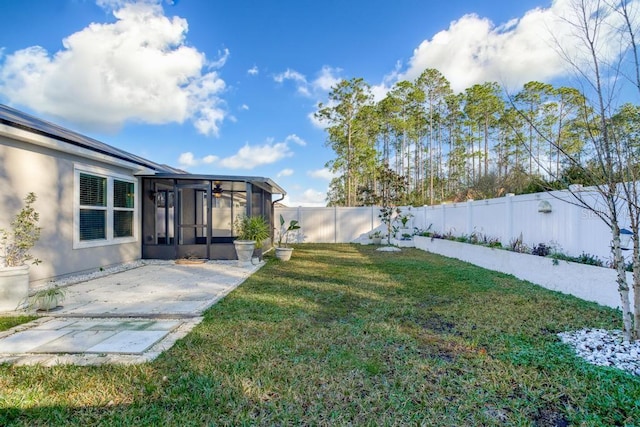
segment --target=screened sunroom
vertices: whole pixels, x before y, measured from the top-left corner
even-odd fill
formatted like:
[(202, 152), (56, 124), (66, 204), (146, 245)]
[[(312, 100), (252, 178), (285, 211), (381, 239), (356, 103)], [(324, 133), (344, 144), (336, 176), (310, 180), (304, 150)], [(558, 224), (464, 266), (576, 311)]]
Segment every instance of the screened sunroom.
[[(159, 174), (140, 177), (142, 184), (142, 230), (142, 257), (146, 259), (164, 259), (197, 258), (227, 260), (236, 258), (233, 242), (235, 238), (233, 224), (237, 218), (244, 215), (253, 216), (262, 216), (270, 223), (273, 231), (273, 209), (275, 203), (283, 198), (286, 192), (271, 179), (258, 177), (225, 176), (181, 174)], [(271, 239), (265, 243), (264, 248), (270, 247), (274, 236), (272, 231)]]

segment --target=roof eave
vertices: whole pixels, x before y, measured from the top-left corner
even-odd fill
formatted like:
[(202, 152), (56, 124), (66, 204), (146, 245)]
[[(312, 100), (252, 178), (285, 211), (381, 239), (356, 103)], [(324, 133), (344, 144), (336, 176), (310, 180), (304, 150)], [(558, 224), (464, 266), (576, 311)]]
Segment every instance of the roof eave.
[(0, 134), (10, 138), (45, 148), (72, 155), (93, 160), (112, 165), (121, 167), (144, 174), (153, 173), (156, 171), (151, 165), (146, 165), (119, 158), (76, 145), (72, 145), (50, 136), (13, 126), (8, 125), (4, 123), (0, 123)]

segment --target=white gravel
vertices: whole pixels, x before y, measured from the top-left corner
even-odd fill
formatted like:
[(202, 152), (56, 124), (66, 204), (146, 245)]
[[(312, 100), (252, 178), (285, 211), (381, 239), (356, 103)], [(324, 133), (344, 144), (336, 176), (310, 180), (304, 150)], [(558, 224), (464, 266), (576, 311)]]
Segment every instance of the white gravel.
[(103, 268), (82, 274), (75, 274), (55, 279), (48, 282), (35, 288), (35, 290), (52, 287), (63, 287), (110, 275), (116, 273), (151, 264), (162, 264), (173, 263), (173, 261), (161, 260), (139, 260)]
[(384, 246), (375, 250), (385, 252), (400, 252), (401, 250), (400, 248), (393, 246)]
[(640, 376), (640, 340), (633, 343), (623, 340), (622, 332), (618, 330), (610, 331), (602, 329), (584, 329), (579, 331), (560, 333), (558, 335), (562, 342), (568, 344), (573, 348), (577, 355), (585, 360), (589, 363), (600, 366), (611, 366), (628, 372), (635, 375)]

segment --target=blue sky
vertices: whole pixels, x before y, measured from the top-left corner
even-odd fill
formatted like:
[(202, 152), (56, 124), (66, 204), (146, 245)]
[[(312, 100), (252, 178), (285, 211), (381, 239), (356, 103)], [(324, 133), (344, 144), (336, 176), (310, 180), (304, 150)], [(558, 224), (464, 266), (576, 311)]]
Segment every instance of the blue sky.
[(451, 0), (444, 2), (417, 0), (337, 0), (317, 1), (299, 0), (227, 1), (205, 0), (150, 0), (139, 2), (120, 0), (25, 0), (0, 2), (0, 102), (63, 125), (130, 152), (195, 173), (270, 176), (288, 191), (288, 205), (322, 205), (331, 176), (324, 166), (333, 156), (325, 146), (326, 134), (312, 118), (318, 102), (325, 102), (331, 86), (343, 78), (364, 77), (379, 98), (399, 79), (415, 78), (425, 68), (439, 68), (458, 92), (471, 85), (491, 80), (515, 87), (531, 80), (552, 81), (565, 73), (549, 42), (548, 17), (566, 7), (567, 0), (546, 1), (524, 0)]

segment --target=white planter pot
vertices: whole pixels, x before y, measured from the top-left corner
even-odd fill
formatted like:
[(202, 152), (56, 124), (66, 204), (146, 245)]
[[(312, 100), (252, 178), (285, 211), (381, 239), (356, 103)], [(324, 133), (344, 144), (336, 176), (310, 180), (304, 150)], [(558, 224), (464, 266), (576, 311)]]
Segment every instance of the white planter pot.
[(291, 257), (293, 250), (293, 248), (282, 248), (278, 247), (277, 249), (276, 247), (276, 258), (277, 258), (283, 261), (289, 261)]
[(248, 240), (235, 240), (234, 244), (238, 260), (238, 265), (242, 266), (246, 266), (251, 265), (251, 262), (256, 242)]
[[(616, 273), (614, 269), (563, 261), (554, 262), (551, 258), (513, 252), (503, 249), (489, 248), (483, 246), (421, 236), (413, 236), (416, 248), (468, 262), (481, 267), (505, 273), (555, 291), (573, 295), (582, 299), (615, 308), (620, 308), (620, 299), (617, 288)], [(632, 284), (632, 274), (627, 272), (627, 282)], [(630, 298), (633, 302), (633, 290), (630, 290)]]
[(29, 265), (14, 267), (4, 267), (0, 268), (0, 312), (13, 311), (23, 308), (27, 301), (29, 289)]
[(60, 302), (60, 298), (56, 295), (50, 295), (48, 296), (44, 296), (36, 300), (34, 304), (34, 308), (38, 310), (48, 311), (58, 307)]

